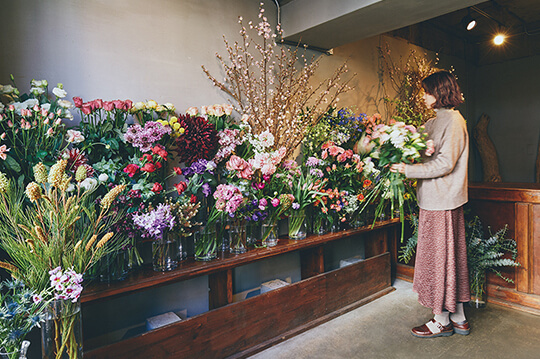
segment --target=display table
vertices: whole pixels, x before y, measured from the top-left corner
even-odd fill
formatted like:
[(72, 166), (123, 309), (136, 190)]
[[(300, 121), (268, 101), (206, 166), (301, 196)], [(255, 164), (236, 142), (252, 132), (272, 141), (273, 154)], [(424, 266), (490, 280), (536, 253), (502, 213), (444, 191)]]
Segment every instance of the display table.
[[(184, 358), (193, 357), (202, 358), (245, 357), (360, 306), (392, 291), (391, 282), (391, 263), (389, 246), (398, 237), (399, 221), (394, 219), (377, 223), (373, 228), (365, 227), (317, 236), (312, 236), (300, 241), (281, 239), (276, 247), (253, 249), (244, 254), (236, 255), (227, 254), (213, 261), (205, 262), (185, 261), (174, 271), (163, 273), (155, 273), (149, 267), (134, 273), (124, 281), (110, 285), (104, 284), (91, 285), (83, 291), (82, 304), (102, 301), (199, 276), (208, 275), (210, 311), (125, 340), (86, 352), (84, 358)], [(296, 251), (300, 251), (301, 281), (233, 304), (232, 270), (238, 266)], [(324, 250), (331, 242), (348, 237), (364, 241), (365, 260), (329, 272), (324, 271)]]

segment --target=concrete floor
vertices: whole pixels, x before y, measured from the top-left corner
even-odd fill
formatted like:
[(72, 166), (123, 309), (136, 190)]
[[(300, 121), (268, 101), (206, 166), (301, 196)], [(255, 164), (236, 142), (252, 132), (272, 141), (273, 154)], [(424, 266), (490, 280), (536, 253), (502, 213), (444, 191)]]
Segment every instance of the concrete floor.
[(540, 316), (502, 307), (489, 303), (485, 309), (466, 308), (466, 314), (471, 325), (471, 333), (467, 336), (457, 335), (428, 339), (416, 338), (410, 334), (410, 329), (426, 322), (432, 317), (431, 310), (423, 307), (417, 301), (417, 296), (412, 290), (412, 283), (398, 280), (394, 283), (395, 291), (368, 304), (272, 347), (251, 357), (252, 359), (307, 358), (311, 359), (370, 358), (491, 358), (540, 359)]

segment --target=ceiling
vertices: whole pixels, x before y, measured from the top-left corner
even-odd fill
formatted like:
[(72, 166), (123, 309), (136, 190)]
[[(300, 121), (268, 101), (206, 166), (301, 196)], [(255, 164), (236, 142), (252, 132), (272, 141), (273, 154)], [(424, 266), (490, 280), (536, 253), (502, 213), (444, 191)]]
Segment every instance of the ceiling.
[[(404, 38), (411, 42), (430, 50), (458, 56), (480, 65), (540, 54), (540, 0), (446, 0), (442, 1), (424, 0), (338, 0), (277, 0), (280, 5), (281, 18), (286, 40), (304, 43), (317, 48), (328, 49), (386, 32)], [(491, 40), (494, 32), (500, 28), (508, 34), (507, 42), (498, 48), (491, 44)], [(462, 24), (462, 19), (469, 14), (477, 19), (477, 27), (471, 31), (467, 31)], [(309, 22), (310, 14), (317, 17), (316, 22)], [(340, 7), (345, 10), (340, 14), (335, 9)], [(326, 18), (319, 16), (320, 13), (328, 14)], [(365, 6), (352, 6), (364, 2)]]

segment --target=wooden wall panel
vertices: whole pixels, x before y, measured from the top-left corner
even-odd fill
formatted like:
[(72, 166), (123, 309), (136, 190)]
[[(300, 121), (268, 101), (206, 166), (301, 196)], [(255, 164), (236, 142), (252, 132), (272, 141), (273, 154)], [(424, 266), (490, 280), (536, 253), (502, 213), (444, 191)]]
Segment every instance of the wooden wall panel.
[(532, 232), (530, 235), (530, 243), (532, 250), (532, 262), (530, 267), (531, 271), (531, 275), (533, 279), (532, 284), (531, 292), (535, 294), (540, 295), (540, 204), (536, 204), (531, 206), (531, 214)]

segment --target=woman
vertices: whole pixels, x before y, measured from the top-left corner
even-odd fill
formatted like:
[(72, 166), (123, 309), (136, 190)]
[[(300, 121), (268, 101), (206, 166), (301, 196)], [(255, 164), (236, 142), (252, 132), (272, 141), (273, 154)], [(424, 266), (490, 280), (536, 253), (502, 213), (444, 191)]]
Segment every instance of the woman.
[(429, 139), (433, 141), (434, 149), (432, 156), (426, 157), (421, 164), (409, 165), (402, 163), (392, 165), (390, 170), (404, 174), (407, 178), (418, 178), (417, 193), (418, 203), (420, 208), (417, 251), (413, 284), (413, 290), (418, 293), (418, 299), (421, 304), (432, 309), (434, 316), (428, 323), (412, 329), (412, 334), (421, 338), (449, 336), (455, 333), (467, 335), (470, 329), (463, 310), (463, 303), (470, 300), (465, 232), (463, 213), (463, 206), (468, 200), (467, 196), (468, 136), (465, 120), (455, 107), (463, 102), (460, 89), (453, 75), (446, 71), (439, 71), (425, 78), (422, 82), (425, 93), (423, 97), (427, 107), (435, 110), (436, 116), (425, 124)]

